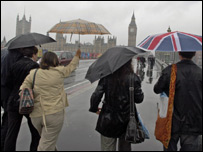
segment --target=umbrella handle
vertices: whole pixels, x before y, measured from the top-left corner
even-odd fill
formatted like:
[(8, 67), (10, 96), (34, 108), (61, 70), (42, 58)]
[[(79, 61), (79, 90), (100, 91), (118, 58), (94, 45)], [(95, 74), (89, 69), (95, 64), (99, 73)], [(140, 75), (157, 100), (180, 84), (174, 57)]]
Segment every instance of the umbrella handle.
[(70, 42), (71, 42), (72, 37), (73, 33), (71, 31)]
[(80, 49), (80, 32), (79, 34), (79, 43), (78, 41), (79, 45), (78, 43), (78, 49)]

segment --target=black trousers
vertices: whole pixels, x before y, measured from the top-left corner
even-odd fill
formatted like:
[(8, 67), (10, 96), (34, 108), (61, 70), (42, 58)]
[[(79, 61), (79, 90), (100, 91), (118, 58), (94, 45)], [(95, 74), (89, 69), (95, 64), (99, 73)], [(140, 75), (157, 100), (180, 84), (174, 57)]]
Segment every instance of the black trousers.
[(5, 141), (4, 146), (4, 150), (7, 151), (15, 151), (16, 149), (16, 143), (17, 139), (21, 124), (23, 116), (25, 116), (27, 119), (28, 124), (31, 134), (31, 138), (30, 151), (37, 151), (38, 143), (39, 145), (40, 136), (38, 132), (34, 127), (32, 124), (31, 120), (29, 116), (30, 115), (22, 115), (17, 112), (14, 112), (8, 111), (8, 130), (7, 132)]
[(2, 117), (1, 130), (1, 151), (4, 151), (4, 145), (7, 132), (8, 128), (8, 114), (5, 110)]
[(8, 113), (6, 109), (7, 102), (10, 92), (9, 88), (5, 87), (7, 86), (2, 86), (1, 84), (1, 113), (3, 109), (4, 112), (2, 116), (1, 123), (1, 151), (5, 150), (4, 149), (4, 145), (7, 132), (8, 128)]
[(175, 134), (171, 136), (171, 139), (169, 143), (168, 149), (164, 148), (164, 151), (175, 151), (179, 150), (177, 148), (177, 144), (180, 139), (180, 151), (202, 151), (201, 144), (202, 146), (202, 140), (200, 135), (195, 135), (197, 136), (191, 135), (183, 135)]

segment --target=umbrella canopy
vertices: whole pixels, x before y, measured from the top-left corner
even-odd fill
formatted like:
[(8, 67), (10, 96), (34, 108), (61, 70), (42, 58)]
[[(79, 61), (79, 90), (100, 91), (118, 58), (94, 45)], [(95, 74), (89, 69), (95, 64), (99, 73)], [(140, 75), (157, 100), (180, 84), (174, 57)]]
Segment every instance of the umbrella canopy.
[(137, 47), (144, 50), (149, 51), (165, 51), (174, 52), (178, 51), (187, 52), (198, 51), (202, 51), (202, 36), (200, 36), (192, 34), (176, 31), (174, 32), (170, 32), (162, 34), (151, 35), (144, 39)]
[(25, 34), (22, 34), (13, 38), (10, 41), (9, 40), (5, 46), (6, 47), (8, 47), (8, 49), (15, 49), (20, 48), (29, 47), (37, 45), (39, 45), (47, 43), (56, 42), (55, 40), (48, 36), (42, 34), (36, 33), (29, 33)]
[(84, 20), (80, 19), (76, 19), (78, 20), (73, 20), (65, 22), (61, 22), (57, 24), (47, 32), (54, 33), (58, 33), (71, 34), (71, 38), (72, 36), (72, 34), (79, 34), (79, 48), (80, 46), (80, 35), (91, 34), (96, 34), (101, 35), (106, 34), (110, 34), (110, 33), (103, 25), (99, 24), (98, 24)]
[(92, 83), (95, 81), (104, 77), (111, 74), (117, 70), (121, 67), (136, 55), (139, 53), (143, 53), (146, 52), (142, 50), (135, 47), (128, 47), (121, 46), (117, 47), (113, 47), (109, 49), (99, 58), (90, 66), (85, 77), (87, 79)]
[(57, 24), (47, 32), (60, 33), (64, 33), (79, 34), (83, 34), (81, 35), (88, 34), (100, 34), (98, 35), (106, 34), (110, 34), (110, 33), (103, 25), (99, 24), (98, 24), (84, 20), (80, 19), (76, 19), (78, 20), (73, 20), (65, 22), (61, 22)]

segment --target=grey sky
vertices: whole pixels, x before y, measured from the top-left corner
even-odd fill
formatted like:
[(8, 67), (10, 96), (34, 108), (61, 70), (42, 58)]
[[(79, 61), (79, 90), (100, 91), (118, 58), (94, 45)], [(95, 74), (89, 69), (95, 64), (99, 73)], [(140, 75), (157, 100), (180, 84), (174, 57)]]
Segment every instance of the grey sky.
[[(24, 14), (24, 7), (25, 11), (26, 19), (32, 18), (31, 28), (31, 32), (35, 32), (44, 34), (57, 23), (60, 21), (66, 21), (80, 18), (86, 20), (101, 24), (105, 26), (110, 31), (112, 35), (117, 37), (117, 45), (127, 45), (128, 41), (128, 26), (131, 20), (132, 15), (134, 10), (138, 30), (137, 35), (137, 44), (141, 42), (146, 37), (151, 34), (164, 33), (170, 25), (172, 31), (180, 31), (200, 35), (202, 35), (202, 1), (1, 1), (1, 42), (5, 36), (7, 41), (14, 37), (16, 33), (16, 19), (18, 14), (21, 21)], [(92, 43), (95, 36), (89, 35), (81, 35), (81, 43), (90, 42)], [(78, 35), (74, 35), (71, 42), (73, 43), (78, 39)], [(70, 43), (70, 34), (66, 34), (68, 43)], [(55, 33), (50, 33), (51, 37), (55, 38)], [(108, 35), (104, 36), (106, 43)]]

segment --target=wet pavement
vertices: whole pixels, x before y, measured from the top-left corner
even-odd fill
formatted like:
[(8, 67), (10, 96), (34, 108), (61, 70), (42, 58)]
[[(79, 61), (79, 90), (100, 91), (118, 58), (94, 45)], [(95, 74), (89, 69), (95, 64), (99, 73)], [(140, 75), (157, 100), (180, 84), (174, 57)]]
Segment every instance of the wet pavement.
[[(68, 94), (69, 106), (66, 110), (65, 119), (64, 125), (61, 132), (57, 143), (57, 147), (59, 151), (100, 151), (100, 134), (94, 130), (97, 122), (98, 115), (91, 113), (88, 111), (90, 104), (90, 98), (97, 85), (98, 81), (92, 84), (88, 81), (84, 79), (88, 66), (94, 61), (88, 60), (84, 60), (80, 62), (79, 67), (68, 80), (65, 80), (65, 89)], [(145, 125), (148, 129), (150, 134), (150, 139), (145, 140), (145, 142), (140, 144), (132, 144), (132, 151), (162, 151), (162, 144), (155, 139), (154, 133), (155, 123), (157, 116), (157, 103), (159, 100), (159, 95), (153, 94), (153, 87), (157, 80), (159, 76), (160, 72), (160, 68), (155, 65), (152, 70), (146, 62), (146, 66), (140, 65), (137, 68), (137, 63), (135, 59), (134, 63), (135, 65), (135, 72), (142, 77), (142, 87), (145, 97), (143, 103), (137, 105), (138, 112), (140, 113), (142, 118)], [(31, 138), (26, 120), (25, 119), (22, 123), (17, 142), (16, 150), (21, 151), (25, 151), (29, 150), (29, 145)]]

